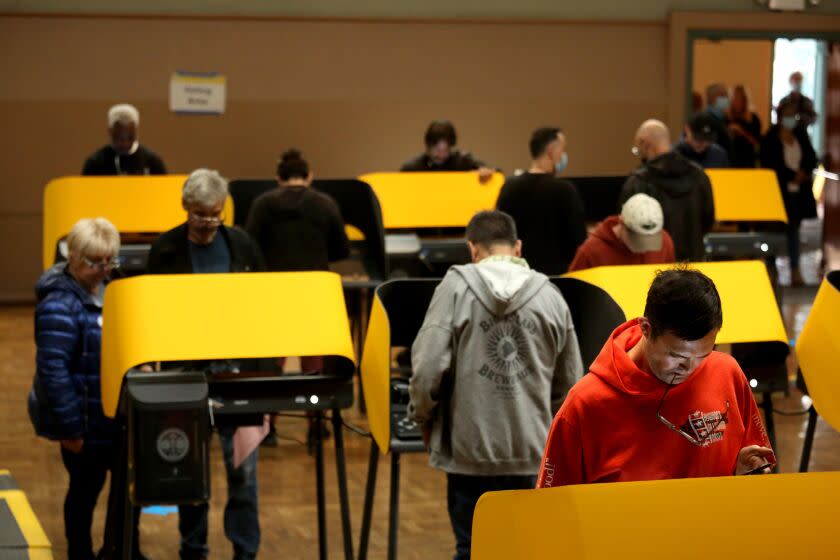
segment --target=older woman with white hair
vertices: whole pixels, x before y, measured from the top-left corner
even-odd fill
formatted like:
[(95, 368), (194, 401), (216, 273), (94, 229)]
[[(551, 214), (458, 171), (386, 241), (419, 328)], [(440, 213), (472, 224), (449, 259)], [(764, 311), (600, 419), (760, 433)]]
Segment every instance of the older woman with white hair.
[[(116, 466), (121, 428), (117, 422), (104, 416), (101, 403), (100, 374), (100, 353), (103, 295), (110, 274), (117, 267), (120, 238), (116, 229), (106, 218), (78, 220), (68, 236), (69, 257), (67, 262), (57, 264), (43, 274), (35, 286), (38, 302), (35, 313), (36, 373), (32, 391), (29, 397), (30, 414), (38, 434), (49, 439), (59, 441), (62, 459), (69, 476), (69, 487), (63, 506), (69, 560), (94, 559), (91, 532), (92, 519), (97, 499), (105, 483), (107, 471)], [(134, 558), (143, 558), (136, 549)]]
[(111, 107), (107, 112), (108, 132), (110, 144), (106, 145), (87, 158), (83, 166), (82, 175), (151, 175), (168, 173), (161, 158), (156, 153), (141, 145), (138, 140), (139, 112), (134, 106), (127, 104), (118, 104)]

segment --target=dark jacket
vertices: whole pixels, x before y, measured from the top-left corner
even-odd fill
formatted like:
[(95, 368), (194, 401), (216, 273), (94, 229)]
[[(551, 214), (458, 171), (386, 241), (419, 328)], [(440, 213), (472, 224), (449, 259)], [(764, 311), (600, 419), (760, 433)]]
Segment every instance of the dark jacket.
[(102, 176), (121, 175), (158, 175), (167, 173), (165, 166), (161, 158), (154, 152), (141, 145), (134, 154), (119, 156), (112, 146), (106, 145), (87, 158), (83, 166), (82, 175)]
[(407, 161), (401, 166), (400, 171), (467, 171), (474, 170), (484, 167), (489, 167), (487, 164), (476, 158), (470, 152), (462, 152), (458, 150), (452, 150), (449, 158), (441, 164), (437, 164), (432, 161), (426, 153), (421, 154)]
[(345, 232), (345, 225), (337, 204), (330, 196), (308, 187), (280, 187), (260, 195), (253, 203), (246, 224), (246, 230), (259, 246), (265, 258), (268, 271), (298, 271), (329, 270), (329, 263), (347, 258), (349, 254), (349, 242)]
[(701, 261), (705, 256), (703, 237), (711, 228), (714, 223), (714, 204), (710, 181), (705, 173), (699, 166), (677, 153), (672, 151), (650, 160), (631, 174), (625, 183), (620, 198), (620, 206), (633, 195), (641, 192), (656, 198), (662, 206), (664, 215), (664, 228), (673, 238), (676, 260), (681, 261)]
[(716, 137), (715, 143), (719, 145), (727, 154), (731, 161), (732, 151), (732, 137), (729, 131), (727, 121), (725, 115), (720, 115), (714, 110), (707, 108), (706, 113), (711, 116), (710, 123), (714, 130)]
[(86, 446), (110, 444), (118, 434), (119, 424), (104, 416), (101, 401), (100, 366), (102, 309), (100, 303), (80, 286), (67, 272), (67, 263), (60, 263), (47, 270), (36, 283), (37, 306), (35, 312), (36, 376), (34, 386), (29, 398), (30, 413), (36, 421), (38, 435), (57, 440), (83, 438)]
[[(803, 219), (816, 217), (816, 204), (812, 192), (812, 173), (818, 164), (816, 155), (805, 128), (797, 128), (792, 132), (799, 143), (802, 153), (802, 157), (798, 170), (792, 170), (787, 167), (784, 158), (784, 148), (780, 135), (780, 125), (776, 124), (770, 128), (761, 141), (760, 156), (761, 167), (773, 169), (777, 177), (790, 223), (797, 224)], [(799, 186), (799, 192), (790, 192), (788, 183), (793, 182), (799, 169), (806, 174), (806, 178)]]
[(513, 217), (522, 246), (523, 256), (532, 268), (547, 275), (557, 275), (565, 273), (577, 249), (586, 240), (585, 215), (582, 201), (574, 185), (551, 174), (533, 173), (524, 173), (517, 176), (508, 178), (500, 191), (496, 204), (497, 208)]
[[(188, 227), (185, 223), (160, 235), (151, 246), (148, 259), (147, 270), (150, 274), (188, 274), (193, 272), (188, 240)], [(230, 228), (220, 225), (218, 234), (222, 235), (226, 241), (231, 255), (231, 272), (248, 272), (265, 270), (265, 267), (259, 249), (246, 233), (236, 228)]]
[(693, 161), (705, 169), (718, 168), (726, 168), (730, 167), (730, 159), (725, 150), (715, 143), (710, 144), (704, 152), (696, 152), (693, 147), (684, 140), (680, 140), (674, 147), (674, 150), (690, 160)]

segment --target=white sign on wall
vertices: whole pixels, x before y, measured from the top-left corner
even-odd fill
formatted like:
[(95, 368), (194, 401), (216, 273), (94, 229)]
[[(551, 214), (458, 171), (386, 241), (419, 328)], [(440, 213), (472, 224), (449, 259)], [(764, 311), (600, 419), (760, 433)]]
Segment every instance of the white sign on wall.
[(216, 114), (223, 114), (225, 110), (226, 96), (226, 76), (216, 73), (202, 73), (178, 71), (172, 74), (170, 82), (170, 94), (169, 99), (170, 111), (181, 113)]

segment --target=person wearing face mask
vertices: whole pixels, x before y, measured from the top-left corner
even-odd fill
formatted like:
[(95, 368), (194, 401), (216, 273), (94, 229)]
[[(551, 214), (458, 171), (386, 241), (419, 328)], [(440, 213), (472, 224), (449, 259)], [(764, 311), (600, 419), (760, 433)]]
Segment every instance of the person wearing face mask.
[(728, 129), (727, 116), (731, 104), (728, 89), (723, 83), (713, 83), (706, 88), (706, 101), (707, 105), (704, 112), (710, 117), (710, 121), (715, 135), (714, 142), (718, 144), (728, 155), (731, 161), (732, 151), (732, 138)]
[(788, 251), (791, 269), (791, 281), (793, 285), (802, 285), (803, 281), (799, 268), (800, 245), (799, 236), (800, 223), (803, 219), (816, 217), (816, 206), (812, 191), (812, 174), (817, 165), (817, 157), (805, 128), (800, 125), (797, 103), (789, 100), (778, 105), (776, 111), (778, 122), (768, 130), (761, 142), (760, 153), (761, 167), (775, 170), (788, 218), (787, 229)]
[[(94, 560), (91, 527), (97, 499), (106, 481), (107, 472), (118, 467), (122, 427), (119, 421), (104, 416), (101, 400), (100, 365), (103, 297), (110, 275), (118, 266), (120, 236), (114, 225), (102, 217), (81, 220), (74, 225), (67, 238), (69, 252), (67, 261), (55, 265), (43, 274), (35, 286), (38, 302), (35, 313), (36, 374), (29, 400), (29, 411), (38, 435), (59, 442), (62, 461), (70, 479), (63, 510), (68, 560)], [(134, 514), (132, 560), (144, 559), (139, 549), (139, 507)]]
[(437, 120), (430, 123), (425, 133), (424, 140), (426, 151), (418, 156), (406, 162), (401, 166), (400, 171), (404, 172), (417, 171), (478, 171), (479, 179), (482, 183), (489, 181), (495, 170), (468, 152), (462, 152), (456, 149), (457, 137), (454, 126), (449, 120)]
[(674, 146), (674, 150), (706, 169), (711, 168), (726, 168), (730, 166), (729, 155), (716, 142), (717, 135), (714, 130), (715, 124), (711, 121), (715, 118), (703, 111), (692, 116), (684, 128), (684, 137)]
[(779, 104), (784, 104), (791, 103), (795, 106), (798, 119), (798, 126), (803, 129), (807, 130), (808, 126), (816, 122), (817, 114), (814, 108), (813, 100), (802, 94), (803, 76), (801, 72), (797, 71), (790, 75), (789, 81), (791, 88), (791, 92), (781, 100)]
[(507, 178), (499, 194), (496, 205), (497, 209), (513, 217), (523, 243), (523, 255), (532, 268), (547, 275), (557, 275), (565, 273), (577, 249), (586, 239), (585, 217), (583, 203), (574, 185), (557, 177), (567, 167), (566, 136), (559, 127), (542, 127), (533, 132), (529, 144), (532, 162), (528, 171), (519, 175)]
[(166, 168), (161, 158), (156, 153), (141, 145), (138, 140), (139, 112), (134, 106), (127, 104), (119, 104), (111, 107), (108, 111), (108, 132), (111, 143), (98, 150), (85, 161), (82, 171), (82, 175), (97, 175), (101, 176), (122, 175), (152, 175), (167, 174)]
[(723, 323), (720, 297), (712, 280), (698, 271), (680, 267), (658, 272), (648, 292), (644, 315), (616, 328), (588, 372), (570, 391), (551, 426), (536, 487), (545, 488), (576, 484), (740, 475), (769, 472), (776, 461), (747, 379), (737, 362), (729, 355), (714, 351), (716, 337)]
[(704, 259), (705, 253), (703, 237), (711, 228), (714, 223), (714, 204), (710, 180), (700, 166), (671, 149), (669, 129), (660, 121), (651, 119), (643, 123), (636, 132), (635, 143), (632, 152), (641, 159), (642, 165), (629, 176), (622, 189), (618, 202), (623, 205), (629, 198), (638, 193), (649, 194), (661, 204), (664, 216), (664, 227), (673, 240), (677, 261), (699, 261)]

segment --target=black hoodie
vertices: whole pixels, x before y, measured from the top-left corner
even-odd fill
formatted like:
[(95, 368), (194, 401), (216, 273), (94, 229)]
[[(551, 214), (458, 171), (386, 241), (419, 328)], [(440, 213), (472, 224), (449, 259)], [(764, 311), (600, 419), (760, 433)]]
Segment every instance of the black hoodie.
[(623, 187), (619, 201), (621, 205), (634, 194), (645, 193), (657, 199), (662, 206), (664, 215), (664, 228), (673, 238), (676, 260), (681, 261), (702, 261), (705, 255), (703, 241), (703, 237), (711, 228), (714, 222), (714, 204), (710, 181), (701, 167), (679, 154), (672, 151), (659, 156), (647, 162), (629, 176)]

